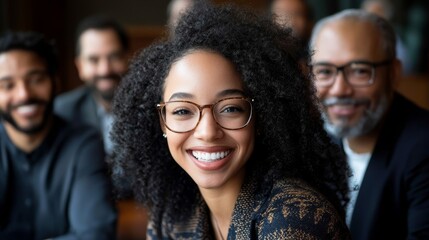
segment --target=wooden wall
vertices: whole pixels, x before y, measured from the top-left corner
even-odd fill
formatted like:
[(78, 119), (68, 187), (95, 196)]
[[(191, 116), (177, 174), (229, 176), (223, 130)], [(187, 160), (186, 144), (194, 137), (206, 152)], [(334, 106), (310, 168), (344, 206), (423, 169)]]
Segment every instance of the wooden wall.
[(424, 108), (429, 110), (429, 75), (411, 75), (409, 76), (404, 76), (399, 82), (397, 88), (398, 92), (399, 92), (414, 102), (418, 105)]

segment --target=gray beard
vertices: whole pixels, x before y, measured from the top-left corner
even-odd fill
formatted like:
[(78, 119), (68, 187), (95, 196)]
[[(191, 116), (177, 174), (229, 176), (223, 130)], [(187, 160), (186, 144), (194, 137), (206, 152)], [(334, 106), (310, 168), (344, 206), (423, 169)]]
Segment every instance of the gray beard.
[(327, 132), (333, 136), (337, 138), (346, 138), (362, 136), (372, 131), (377, 125), (380, 121), (387, 109), (388, 105), (388, 100), (386, 94), (383, 94), (380, 99), (380, 101), (374, 110), (367, 109), (357, 123), (351, 126), (347, 125), (347, 119), (343, 119), (340, 123), (336, 124), (337, 125), (332, 124), (327, 115), (326, 111), (322, 111), (322, 117), (324, 121), (324, 127)]

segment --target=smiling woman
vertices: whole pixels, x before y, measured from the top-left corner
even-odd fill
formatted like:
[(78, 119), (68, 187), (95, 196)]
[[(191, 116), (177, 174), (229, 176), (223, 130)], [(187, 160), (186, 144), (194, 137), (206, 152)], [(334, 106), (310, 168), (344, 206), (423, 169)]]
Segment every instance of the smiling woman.
[[(209, 189), (216, 191), (227, 191), (240, 189), (244, 174), (244, 166), (253, 151), (254, 139), (254, 123), (251, 119), (251, 103), (243, 98), (245, 95), (242, 81), (238, 72), (234, 68), (233, 64), (221, 55), (203, 50), (198, 50), (187, 53), (173, 64), (165, 80), (163, 99), (168, 99), (167, 106), (173, 104), (172, 115), (169, 110), (166, 115), (164, 123), (169, 149), (173, 158), (191, 177), (202, 191)], [(206, 109), (197, 107), (193, 109), (185, 104), (176, 105), (180, 101), (193, 101), (210, 108)], [(180, 118), (171, 116), (181, 114)], [(171, 126), (174, 126), (176, 131), (172, 131)]]
[(114, 101), (115, 122), (113, 129), (113, 137), (116, 145), (113, 166), (120, 165), (131, 179), (135, 195), (151, 211), (147, 237), (152, 239), (349, 239), (349, 234), (344, 222), (344, 206), (347, 202), (346, 166), (336, 146), (332, 145), (323, 128), (310, 78), (301, 71), (300, 60), (304, 52), (288, 30), (282, 29), (273, 24), (270, 19), (262, 19), (233, 7), (218, 7), (198, 5), (183, 16), (176, 28), (172, 38), (144, 50), (133, 60), (128, 73), (121, 84)]

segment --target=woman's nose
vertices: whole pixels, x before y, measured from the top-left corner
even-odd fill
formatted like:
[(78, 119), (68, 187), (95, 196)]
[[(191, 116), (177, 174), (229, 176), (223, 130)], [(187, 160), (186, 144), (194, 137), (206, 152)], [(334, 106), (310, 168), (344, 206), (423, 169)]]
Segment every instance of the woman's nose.
[(223, 130), (217, 123), (213, 115), (213, 112), (208, 108), (201, 110), (201, 115), (200, 120), (194, 131), (194, 136), (205, 141), (211, 141), (215, 139), (221, 138), (223, 135)]

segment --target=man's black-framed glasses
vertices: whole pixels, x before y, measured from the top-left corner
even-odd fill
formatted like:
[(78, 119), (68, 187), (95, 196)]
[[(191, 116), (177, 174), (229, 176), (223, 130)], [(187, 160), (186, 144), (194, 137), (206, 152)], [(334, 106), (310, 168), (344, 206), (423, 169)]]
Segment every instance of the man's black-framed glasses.
[(337, 74), (341, 71), (343, 72), (345, 79), (351, 86), (358, 87), (363, 87), (371, 85), (374, 83), (375, 73), (376, 68), (380, 66), (386, 65), (391, 63), (391, 60), (388, 60), (379, 62), (359, 61), (355, 61), (341, 66), (337, 66), (332, 64), (326, 63), (316, 63), (312, 65), (312, 71), (314, 75), (315, 79), (315, 85), (318, 87), (328, 87), (334, 84)]
[(201, 120), (202, 112), (204, 108), (210, 108), (215, 121), (221, 127), (228, 130), (237, 130), (246, 127), (249, 123), (252, 117), (253, 109), (252, 105), (253, 99), (242, 97), (231, 97), (227, 98), (221, 99), (214, 103), (206, 105), (199, 105), (190, 101), (181, 100), (165, 102), (157, 104), (157, 109), (162, 120), (165, 125), (170, 131), (178, 133), (183, 133), (191, 131), (195, 129)]

